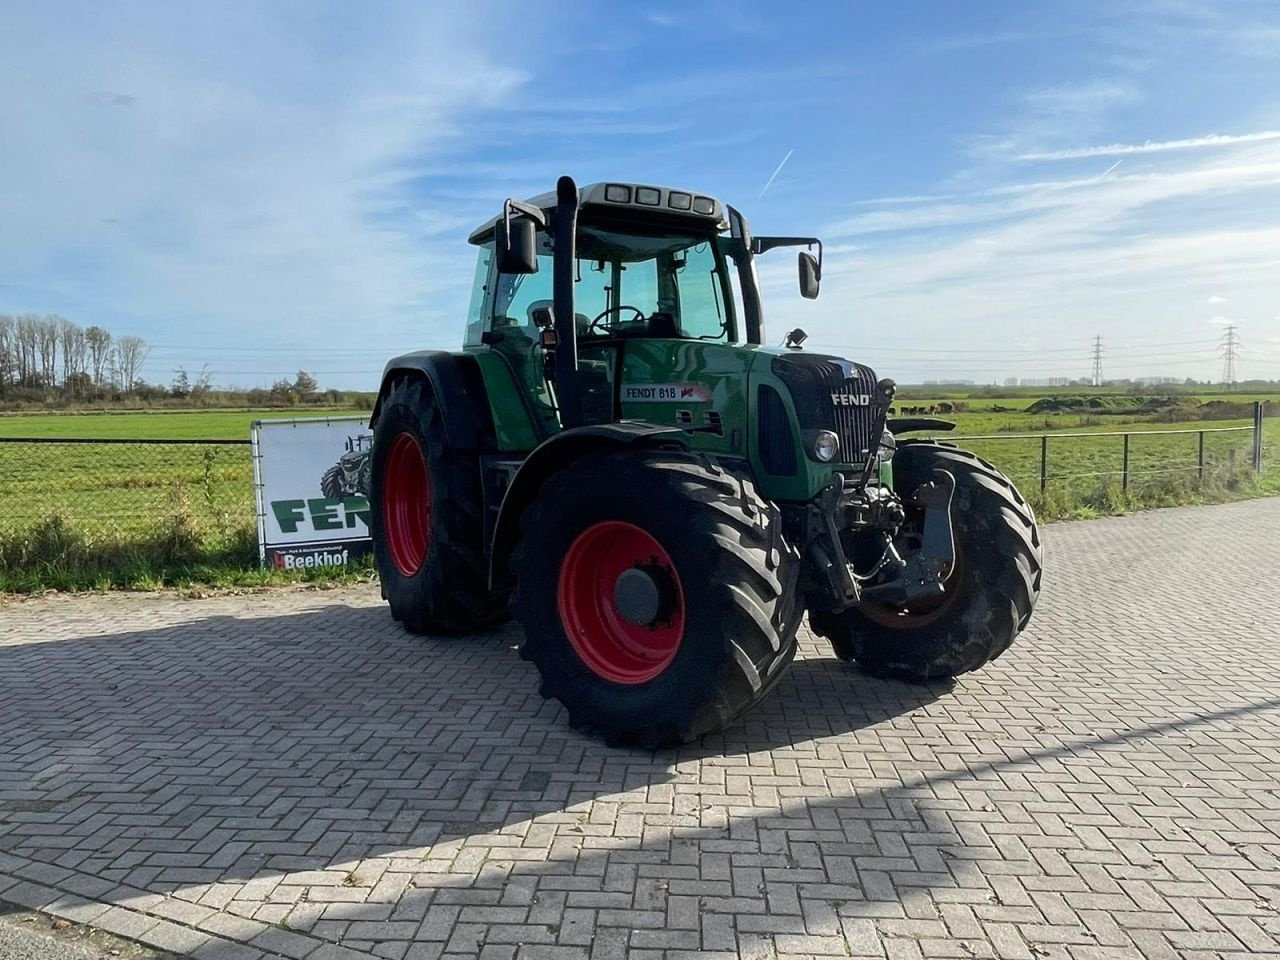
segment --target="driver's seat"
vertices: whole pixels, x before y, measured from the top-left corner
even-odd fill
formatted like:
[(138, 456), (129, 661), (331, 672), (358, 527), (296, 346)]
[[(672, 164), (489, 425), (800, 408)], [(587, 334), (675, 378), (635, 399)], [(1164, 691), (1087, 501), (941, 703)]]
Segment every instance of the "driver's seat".
[(653, 338), (668, 339), (674, 339), (680, 336), (677, 323), (673, 314), (666, 312), (656, 312), (648, 318), (648, 336)]

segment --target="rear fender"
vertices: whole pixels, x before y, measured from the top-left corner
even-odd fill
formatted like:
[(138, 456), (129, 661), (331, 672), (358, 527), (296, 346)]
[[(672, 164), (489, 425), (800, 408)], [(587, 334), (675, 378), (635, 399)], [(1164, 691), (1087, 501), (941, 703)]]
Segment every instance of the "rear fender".
[(543, 483), (552, 475), (586, 454), (627, 449), (688, 449), (686, 434), (679, 428), (640, 422), (623, 421), (614, 423), (584, 426), (561, 431), (542, 443), (521, 464), (503, 498), (490, 549), (489, 579), (491, 588), (498, 591), (513, 585), (508, 562), (519, 536), (519, 518), (537, 496)]
[(456, 449), (479, 450), (491, 447), (494, 428), (484, 382), (478, 362), (472, 356), (441, 351), (420, 351), (403, 355), (390, 361), (384, 370), (379, 395), (371, 414), (370, 425), (376, 424), (383, 399), (391, 381), (406, 374), (421, 376), (430, 383), (434, 399), (440, 410), (449, 446)]

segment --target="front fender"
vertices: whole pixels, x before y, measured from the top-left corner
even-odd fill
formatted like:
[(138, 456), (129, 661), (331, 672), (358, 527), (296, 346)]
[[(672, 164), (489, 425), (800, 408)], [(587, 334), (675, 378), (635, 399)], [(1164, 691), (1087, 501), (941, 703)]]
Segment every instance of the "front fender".
[(686, 435), (680, 428), (635, 421), (622, 421), (613, 423), (583, 426), (561, 431), (540, 444), (522, 463), (503, 497), (489, 552), (489, 578), (491, 589), (498, 590), (509, 588), (512, 580), (509, 568), (510, 556), (519, 538), (519, 518), (536, 497), (546, 479), (588, 453), (626, 449), (688, 449)]
[(923, 431), (930, 432), (941, 432), (954, 430), (957, 426), (954, 422), (925, 416), (927, 417), (909, 417), (899, 418), (891, 417), (886, 420), (886, 429), (895, 436), (903, 433)]

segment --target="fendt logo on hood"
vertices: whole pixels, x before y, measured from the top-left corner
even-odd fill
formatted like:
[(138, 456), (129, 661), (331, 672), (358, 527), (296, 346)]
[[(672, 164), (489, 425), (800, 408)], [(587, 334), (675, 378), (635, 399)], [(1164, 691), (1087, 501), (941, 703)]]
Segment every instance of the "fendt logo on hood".
[(830, 395), (833, 404), (838, 406), (842, 405), (849, 406), (869, 406), (872, 402), (871, 394), (861, 393), (849, 393), (837, 391), (832, 391)]

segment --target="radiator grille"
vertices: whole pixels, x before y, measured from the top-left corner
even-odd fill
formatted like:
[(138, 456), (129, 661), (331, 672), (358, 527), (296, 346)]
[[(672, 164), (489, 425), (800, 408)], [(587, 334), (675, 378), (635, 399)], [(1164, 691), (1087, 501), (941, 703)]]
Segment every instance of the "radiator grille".
[(827, 429), (837, 433), (841, 447), (840, 461), (848, 463), (865, 463), (877, 446), (883, 427), (886, 409), (877, 389), (877, 376), (870, 367), (837, 358), (808, 354), (795, 354), (775, 357), (772, 362), (772, 371), (791, 391), (801, 429)]

